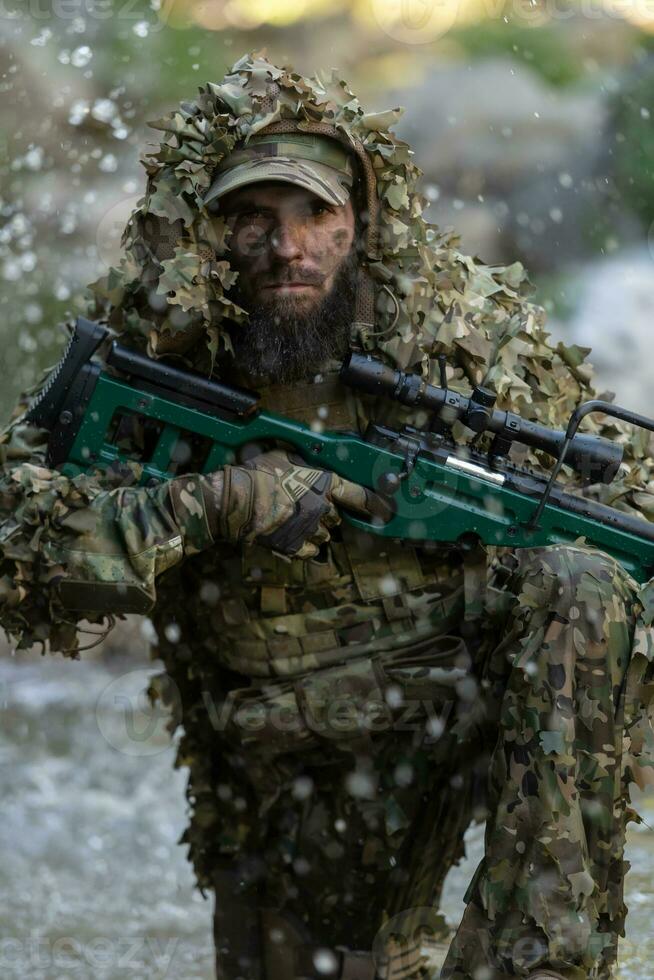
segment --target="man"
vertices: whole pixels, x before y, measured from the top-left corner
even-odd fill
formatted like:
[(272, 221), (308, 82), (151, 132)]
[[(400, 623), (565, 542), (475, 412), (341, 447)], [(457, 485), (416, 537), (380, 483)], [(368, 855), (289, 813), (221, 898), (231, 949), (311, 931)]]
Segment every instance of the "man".
[[(190, 826), (185, 837), (201, 888), (215, 889), (216, 974), (228, 980), (437, 976), (427, 939), (439, 928), (438, 904), (445, 873), (462, 854), (462, 835), (473, 817), (487, 816), (485, 856), (468, 890), (466, 910), (440, 975), (451, 978), (609, 978), (623, 927), (624, 837), (631, 781), (644, 782), (651, 769), (651, 602), (614, 560), (580, 545), (491, 555), (356, 534), (339, 509), (383, 519), (383, 502), (368, 490), (306, 464), (280, 447), (252, 447), (248, 457), (205, 477), (193, 472), (143, 489), (126, 468), (69, 479), (42, 466), (47, 434), (18, 417), (3, 436), (1, 622), (23, 645), (38, 640), (75, 654), (75, 620), (129, 611), (150, 613), (167, 673), (153, 681), (152, 695), (175, 704), (183, 735), (177, 761), (189, 767)], [(425, 424), (419, 413), (351, 392), (338, 382), (337, 366), (352, 346), (434, 379), (436, 353), (448, 355), (448, 384), (463, 391), (480, 382), (495, 387), (501, 405), (557, 425), (591, 390), (582, 350), (549, 346), (540, 309), (526, 301), (522, 266), (489, 267), (456, 251), (456, 240), (423, 221), (409, 148), (388, 129), (398, 113), (366, 114), (342, 81), (304, 78), (257, 55), (240, 59), (226, 78), (154, 125), (165, 133), (159, 149), (144, 161), (149, 184), (124, 233), (121, 265), (95, 284), (92, 312), (132, 345), (258, 389), (264, 406), (314, 425), (363, 431), (367, 421)], [(646, 450), (631, 442), (629, 472), (611, 490), (616, 506), (649, 508)]]

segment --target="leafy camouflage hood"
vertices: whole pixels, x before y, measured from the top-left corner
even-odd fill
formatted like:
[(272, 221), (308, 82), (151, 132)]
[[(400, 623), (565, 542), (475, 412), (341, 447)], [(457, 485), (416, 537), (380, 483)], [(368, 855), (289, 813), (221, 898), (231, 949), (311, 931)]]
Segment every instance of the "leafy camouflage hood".
[(147, 173), (147, 187), (122, 236), (124, 255), (117, 267), (90, 286), (93, 296), (90, 312), (155, 356), (165, 353), (181, 354), (192, 366), (209, 373), (230, 341), (224, 322), (242, 323), (247, 315), (224, 295), (236, 279), (229, 263), (228, 233), (223, 217), (210, 214), (202, 202), (217, 168), (236, 145), (264, 131), (320, 131), (340, 140), (358, 157), (370, 219), (358, 290), (357, 314), (352, 334), (352, 345), (375, 350), (399, 366), (434, 375), (434, 354), (446, 352), (454, 386), (482, 381), (494, 387), (503, 402), (553, 423), (575, 405), (588, 381), (589, 368), (581, 364), (585, 351), (548, 346), (542, 309), (526, 300), (531, 288), (521, 263), (491, 267), (458, 251), (458, 237), (427, 222), (422, 215), (425, 200), (415, 189), (421, 172), (412, 161), (412, 149), (390, 131), (402, 109), (367, 114), (349, 88), (336, 74), (306, 78), (288, 68), (278, 68), (259, 53), (242, 57), (219, 84), (207, 83), (194, 101), (183, 101), (175, 111), (149, 124), (164, 134), (158, 147), (141, 161)]
[[(198, 368), (210, 371), (221, 348), (229, 345), (228, 325), (239, 324), (248, 316), (224, 295), (236, 277), (229, 264), (228, 234), (223, 217), (210, 214), (202, 202), (218, 166), (239, 142), (265, 130), (294, 129), (325, 132), (344, 142), (359, 159), (370, 216), (352, 344), (379, 350), (402, 367), (427, 367), (428, 356), (445, 350), (471, 379), (481, 377), (475, 366), (493, 360), (493, 347), (511, 344), (513, 361), (521, 356), (520, 332), (534, 333), (541, 330), (542, 312), (525, 301), (526, 277), (520, 262), (507, 267), (490, 267), (459, 253), (455, 239), (421, 217), (425, 200), (415, 189), (421, 172), (412, 160), (412, 149), (390, 131), (402, 109), (367, 114), (346, 84), (335, 74), (305, 78), (289, 68), (278, 68), (259, 53), (241, 58), (219, 84), (207, 83), (194, 101), (182, 102), (176, 110), (149, 124), (164, 134), (157, 149), (141, 159), (148, 176), (145, 194), (132, 214), (120, 242), (125, 251), (119, 265), (92, 285), (91, 315), (105, 319), (118, 333), (126, 333), (155, 356), (168, 352), (183, 353)], [(491, 369), (485, 380), (518, 399), (529, 398), (522, 371), (514, 372), (504, 357), (501, 369)], [(542, 365), (539, 381), (551, 377), (548, 365)]]

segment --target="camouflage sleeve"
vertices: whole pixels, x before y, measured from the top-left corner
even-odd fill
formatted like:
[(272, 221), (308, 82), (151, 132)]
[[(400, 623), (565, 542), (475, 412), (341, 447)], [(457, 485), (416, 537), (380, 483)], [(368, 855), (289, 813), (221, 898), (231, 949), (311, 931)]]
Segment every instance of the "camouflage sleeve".
[(214, 543), (207, 514), (208, 492), (204, 476), (186, 475), (148, 487), (135, 486), (136, 473), (123, 466), (120, 472), (81, 474), (72, 479), (44, 466), (47, 432), (17, 420), (0, 437), (0, 624), (20, 647), (48, 641), (52, 648), (72, 652), (76, 646), (76, 624), (81, 618), (97, 622), (110, 613), (147, 612), (156, 600), (156, 576), (182, 560)]

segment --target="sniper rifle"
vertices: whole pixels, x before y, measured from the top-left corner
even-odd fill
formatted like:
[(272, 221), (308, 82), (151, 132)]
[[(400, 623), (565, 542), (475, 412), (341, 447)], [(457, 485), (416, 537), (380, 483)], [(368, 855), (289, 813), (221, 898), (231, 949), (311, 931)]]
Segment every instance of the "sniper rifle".
[[(607, 402), (595, 400), (582, 404), (572, 415), (565, 431), (555, 430), (494, 407), (495, 393), (477, 386), (468, 397), (447, 387), (444, 358), (440, 358), (440, 386), (428, 384), (418, 375), (399, 371), (368, 355), (352, 353), (342, 367), (341, 380), (352, 388), (423, 410), (428, 424), (423, 428), (406, 426), (398, 430), (372, 422), (365, 434), (320, 430), (260, 408), (258, 394), (145, 356), (113, 340), (103, 365), (93, 358), (110, 331), (80, 316), (64, 354), (25, 417), (33, 424), (50, 431), (47, 464), (72, 476), (93, 467), (103, 468), (123, 459), (136, 459), (142, 466), (143, 482), (166, 479), (185, 472), (212, 472), (237, 459), (237, 453), (249, 444), (283, 443), (291, 446), (312, 466), (320, 466), (385, 495), (393, 515), (386, 521), (366, 521), (345, 512), (345, 518), (360, 529), (385, 537), (451, 543), (467, 549), (479, 544), (519, 548), (576, 542), (580, 540), (615, 557), (639, 582), (654, 575), (654, 524), (566, 490), (557, 479), (564, 463), (580, 474), (584, 483), (610, 483), (621, 466), (623, 447), (605, 438), (576, 432), (583, 417), (596, 411), (654, 432), (654, 421)], [(515, 465), (507, 457), (514, 442), (549, 455), (556, 461), (549, 477)], [(489, 433), (493, 437), (488, 451), (455, 443), (451, 429), (457, 420), (478, 435)]]

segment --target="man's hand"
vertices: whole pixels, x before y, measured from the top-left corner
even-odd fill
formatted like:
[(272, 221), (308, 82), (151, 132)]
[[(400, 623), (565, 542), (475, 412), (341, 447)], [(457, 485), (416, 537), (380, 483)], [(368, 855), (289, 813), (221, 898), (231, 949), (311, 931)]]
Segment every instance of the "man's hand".
[(219, 537), (232, 542), (258, 543), (285, 555), (306, 559), (316, 556), (321, 545), (329, 540), (329, 529), (341, 522), (335, 503), (368, 518), (383, 512), (383, 504), (376, 494), (329, 471), (310, 467), (297, 457), (291, 457), (281, 450), (273, 450), (254, 457), (241, 466), (229, 465), (208, 477), (216, 499), (215, 525)]

